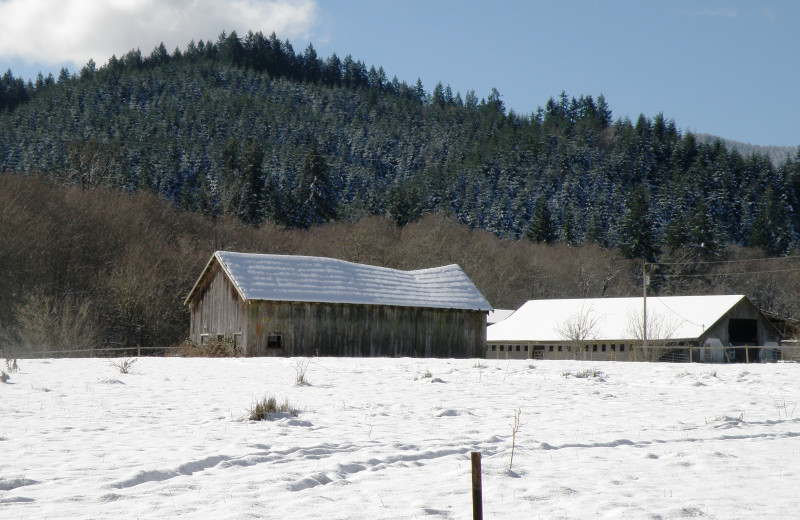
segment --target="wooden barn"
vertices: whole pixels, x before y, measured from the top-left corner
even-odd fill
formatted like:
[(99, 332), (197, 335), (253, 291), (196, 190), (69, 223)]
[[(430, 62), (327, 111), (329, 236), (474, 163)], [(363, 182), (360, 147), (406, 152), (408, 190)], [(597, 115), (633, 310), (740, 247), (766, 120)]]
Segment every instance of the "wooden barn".
[(190, 339), (199, 344), (222, 340), (231, 341), (243, 356), (404, 356), (465, 358), (482, 356), (486, 340), (486, 315), (492, 308), (460, 267), (455, 265), (412, 271), (404, 271), (319, 257), (255, 254), (218, 251), (211, 258), (185, 301), (190, 308)]
[(711, 362), (755, 362), (773, 358), (779, 354), (780, 334), (770, 320), (743, 295), (709, 295), (705, 296), (656, 296), (647, 298), (647, 345), (642, 342), (644, 306), (643, 297), (617, 298), (531, 300), (504, 320), (488, 327), (486, 357), (491, 358), (525, 358), (548, 359), (704, 361)]

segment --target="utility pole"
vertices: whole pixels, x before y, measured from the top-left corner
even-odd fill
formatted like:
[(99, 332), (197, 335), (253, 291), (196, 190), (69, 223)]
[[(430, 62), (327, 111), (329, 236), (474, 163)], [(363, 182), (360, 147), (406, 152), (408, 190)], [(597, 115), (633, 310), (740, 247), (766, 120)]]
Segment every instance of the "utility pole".
[(646, 261), (643, 261), (642, 274), (643, 272), (643, 328), (642, 335), (643, 357), (647, 358), (646, 357), (647, 343), (647, 301), (646, 303), (647, 295), (647, 290), (648, 280), (646, 272)]

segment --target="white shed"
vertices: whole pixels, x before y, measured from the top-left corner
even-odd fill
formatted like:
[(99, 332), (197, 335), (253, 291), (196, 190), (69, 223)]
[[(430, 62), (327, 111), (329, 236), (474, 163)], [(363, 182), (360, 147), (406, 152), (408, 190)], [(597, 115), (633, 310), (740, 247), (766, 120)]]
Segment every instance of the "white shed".
[(487, 328), (487, 357), (617, 360), (640, 359), (657, 359), (666, 353), (685, 352), (680, 350), (659, 348), (681, 346), (708, 347), (695, 349), (695, 359), (705, 361), (758, 360), (762, 353), (758, 347), (779, 342), (779, 333), (766, 317), (744, 295), (710, 295), (706, 296), (655, 296), (647, 298), (647, 344), (656, 354), (642, 351), (645, 300), (641, 297), (580, 299), (530, 300), (506, 319)]

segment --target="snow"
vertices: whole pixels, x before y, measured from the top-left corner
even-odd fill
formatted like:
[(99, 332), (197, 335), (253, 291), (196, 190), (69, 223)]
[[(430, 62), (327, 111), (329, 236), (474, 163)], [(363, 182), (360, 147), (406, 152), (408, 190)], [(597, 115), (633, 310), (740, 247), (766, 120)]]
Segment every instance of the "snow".
[[(103, 518), (348, 518), (352, 519), (471, 518), (470, 451), (482, 452), (484, 518), (642, 518), (775, 519), (796, 517), (800, 501), (795, 485), (800, 479), (800, 386), (800, 366), (793, 364), (715, 365), (561, 361), (332, 358), (306, 359), (275, 358), (221, 359), (140, 358), (127, 375), (100, 359), (22, 360), (8, 383), (0, 385), (0, 516), (5, 519)], [(246, 420), (251, 403), (270, 394), (301, 409), (297, 417), (286, 414), (261, 422)], [(521, 410), (512, 469), (509, 468), (514, 410)], [(296, 384), (297, 368), (306, 363), (306, 384)]]
[(491, 306), (457, 264), (413, 271), (404, 271), (382, 267), (353, 263), (331, 258), (287, 255), (253, 254), (218, 251), (215, 255), (227, 271), (243, 296), (247, 300), (262, 300), (408, 306), (417, 307), (463, 309), (490, 311)]
[[(591, 321), (596, 321), (596, 326), (591, 330), (596, 339), (623, 340), (637, 340), (631, 320), (641, 320), (643, 309), (643, 298), (639, 297), (623, 298), (558, 299), (548, 300), (530, 300), (508, 318), (487, 328), (487, 341), (528, 341), (559, 342), (565, 339), (558, 328), (584, 314)], [(745, 297), (741, 295), (713, 295), (709, 296), (664, 296), (647, 298), (648, 332), (653, 335), (650, 339), (692, 340), (699, 337)], [(660, 332), (666, 332), (668, 337), (658, 337)], [(654, 328), (653, 323), (660, 323)]]
[(495, 309), (490, 311), (487, 317), (487, 324), (490, 325), (497, 323), (504, 320), (516, 311), (513, 309)]

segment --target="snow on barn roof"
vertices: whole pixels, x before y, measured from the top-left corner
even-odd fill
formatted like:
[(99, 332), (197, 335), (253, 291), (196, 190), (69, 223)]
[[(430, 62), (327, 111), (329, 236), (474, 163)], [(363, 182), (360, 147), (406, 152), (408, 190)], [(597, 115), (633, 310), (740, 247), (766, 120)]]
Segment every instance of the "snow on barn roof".
[(336, 259), (320, 257), (242, 253), (219, 251), (214, 256), (228, 274), (245, 300), (261, 300), (361, 304), (491, 311), (491, 306), (457, 264), (427, 269), (408, 271), (354, 263)]
[[(508, 318), (487, 328), (487, 342), (533, 341), (542, 342), (562, 342), (568, 339), (563, 332), (567, 323), (574, 322), (581, 316), (587, 317), (587, 321), (595, 323), (590, 339), (605, 340), (638, 340), (640, 335), (635, 332), (637, 324), (640, 332), (643, 309), (643, 299), (639, 297), (627, 298), (566, 299), (554, 300), (530, 300)], [(647, 298), (648, 340), (686, 340), (697, 339), (746, 296), (740, 295), (723, 295), (719, 296), (668, 296)]]
[(504, 320), (516, 311), (512, 309), (495, 309), (490, 311), (487, 317), (487, 324), (490, 325), (497, 323)]

